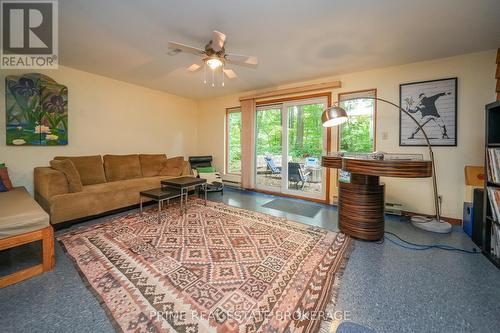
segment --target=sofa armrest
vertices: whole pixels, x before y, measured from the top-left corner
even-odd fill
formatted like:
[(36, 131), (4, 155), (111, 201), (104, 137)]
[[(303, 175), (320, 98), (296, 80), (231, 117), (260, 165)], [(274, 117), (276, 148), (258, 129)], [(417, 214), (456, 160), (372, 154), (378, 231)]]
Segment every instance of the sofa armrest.
[(49, 167), (35, 167), (34, 173), (35, 198), (44, 209), (48, 210), (50, 206), (49, 202), (50, 198), (56, 195), (69, 193), (68, 181), (65, 175), (61, 172), (53, 169)]
[(188, 176), (192, 175), (191, 173), (191, 169), (188, 161), (183, 161), (183, 169), (182, 176)]

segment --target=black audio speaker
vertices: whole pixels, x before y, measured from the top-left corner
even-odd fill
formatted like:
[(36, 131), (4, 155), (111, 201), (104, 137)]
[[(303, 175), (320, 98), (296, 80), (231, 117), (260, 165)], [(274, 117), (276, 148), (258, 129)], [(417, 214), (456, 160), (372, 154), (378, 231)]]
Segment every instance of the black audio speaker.
[(483, 236), (482, 232), (484, 219), (483, 216), (484, 191), (484, 190), (479, 188), (478, 189), (474, 189), (473, 194), (473, 215), (472, 238), (473, 241), (478, 247), (482, 248), (483, 242)]

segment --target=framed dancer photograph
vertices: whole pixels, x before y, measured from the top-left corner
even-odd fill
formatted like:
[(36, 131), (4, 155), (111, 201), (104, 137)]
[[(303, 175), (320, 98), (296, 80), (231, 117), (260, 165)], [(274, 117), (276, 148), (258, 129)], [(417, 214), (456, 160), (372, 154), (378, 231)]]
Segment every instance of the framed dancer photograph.
[[(457, 146), (457, 78), (449, 78), (445, 79), (400, 84), (400, 106), (414, 117), (425, 131), (432, 146)], [(426, 146), (425, 138), (421, 130), (407, 114), (400, 112), (399, 142), (400, 146)]]

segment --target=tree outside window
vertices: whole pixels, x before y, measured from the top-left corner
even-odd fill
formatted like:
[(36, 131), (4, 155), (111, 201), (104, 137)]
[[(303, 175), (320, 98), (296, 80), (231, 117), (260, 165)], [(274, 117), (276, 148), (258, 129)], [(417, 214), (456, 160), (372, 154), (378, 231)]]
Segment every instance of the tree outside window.
[[(360, 92), (339, 94), (340, 106), (346, 110), (349, 117), (348, 121), (340, 126), (339, 131), (339, 145), (340, 151), (351, 152), (373, 152), (375, 148), (374, 131), (375, 133), (375, 117), (376, 103), (373, 99), (363, 98), (361, 97), (376, 97), (376, 90), (369, 90)], [(354, 98), (360, 99), (350, 100)]]
[(227, 152), (226, 161), (227, 173), (237, 174), (241, 174), (241, 112), (239, 108), (229, 109), (226, 114), (227, 130)]

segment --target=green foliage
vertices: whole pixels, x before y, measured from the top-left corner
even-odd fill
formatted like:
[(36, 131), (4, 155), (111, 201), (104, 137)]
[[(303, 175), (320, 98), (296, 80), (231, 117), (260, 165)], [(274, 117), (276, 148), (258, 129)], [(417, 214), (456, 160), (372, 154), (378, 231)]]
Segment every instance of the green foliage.
[(347, 111), (349, 118), (347, 122), (341, 125), (340, 130), (340, 150), (348, 152), (373, 152), (374, 148), (374, 143), (372, 129), (372, 118), (374, 106), (373, 100), (369, 99), (360, 99), (356, 100), (345, 101), (340, 104)]
[(323, 104), (308, 104), (308, 105), (289, 107), (288, 112), (288, 131), (289, 153), (293, 160), (299, 160), (304, 157), (308, 156), (320, 158), (322, 154), (323, 140), (323, 129), (321, 121), (321, 117), (323, 110)]
[[(323, 141), (323, 128), (321, 122), (321, 116), (323, 109), (322, 104), (311, 104), (300, 106), (293, 106), (288, 108), (288, 134), (289, 154), (293, 160), (299, 160), (306, 156), (320, 157), (322, 153)], [(261, 110), (257, 112), (256, 121), (257, 125), (256, 144), (256, 149), (257, 155), (267, 155), (265, 154), (280, 155), (282, 152), (282, 124), (281, 109), (271, 109)]]
[(277, 155), (281, 154), (282, 125), (281, 109), (268, 109), (264, 110), (259, 110), (256, 115), (256, 123), (257, 127), (256, 136), (256, 155), (263, 155), (270, 154)]
[(233, 112), (228, 114), (228, 126), (229, 130), (228, 143), (229, 150), (228, 169), (227, 171), (230, 173), (237, 173), (241, 172), (241, 112)]
[(348, 121), (342, 125), (341, 133), (340, 150), (350, 152), (373, 152), (373, 140), (370, 133), (371, 121), (371, 116), (364, 115), (362, 116), (350, 117)]

